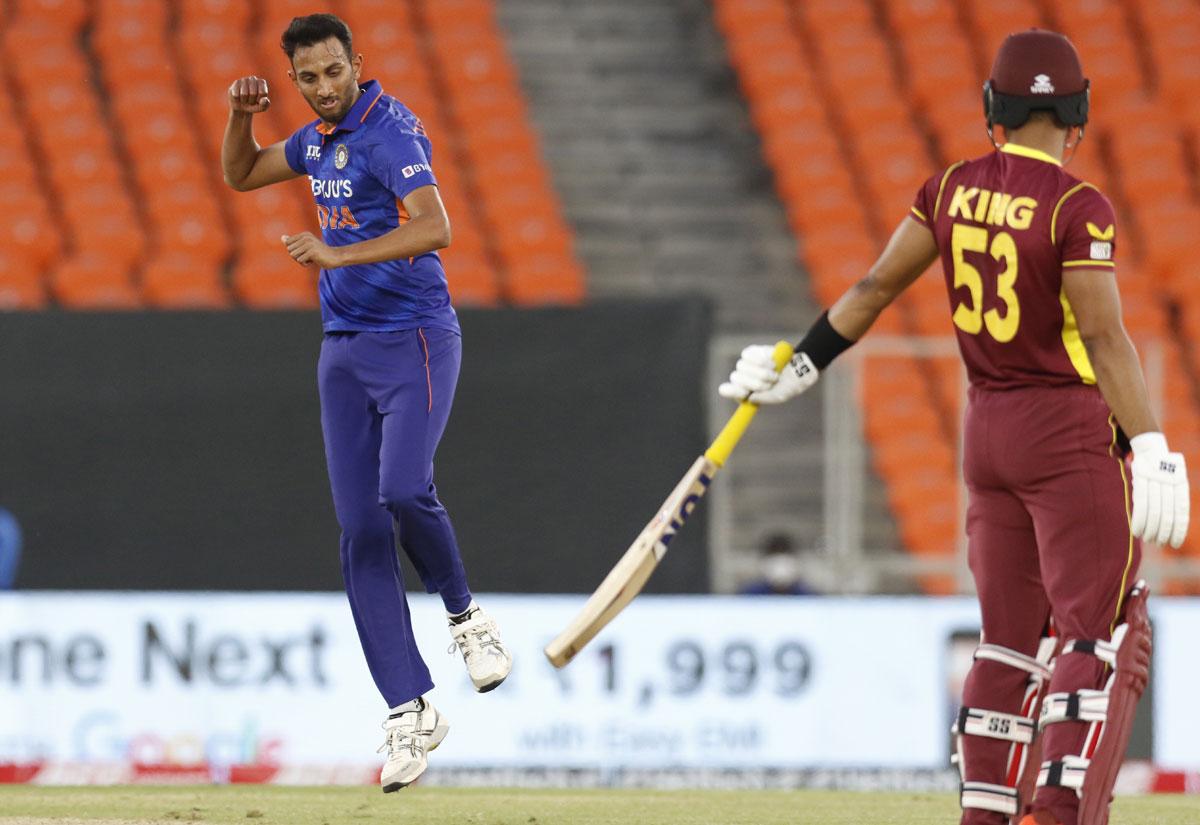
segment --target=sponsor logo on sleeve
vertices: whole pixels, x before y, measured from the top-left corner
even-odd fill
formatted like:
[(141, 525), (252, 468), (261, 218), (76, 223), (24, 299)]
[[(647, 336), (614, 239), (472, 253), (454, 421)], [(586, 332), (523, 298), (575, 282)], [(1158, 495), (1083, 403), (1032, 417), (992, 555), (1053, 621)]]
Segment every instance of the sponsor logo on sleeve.
[(405, 179), (413, 177), (416, 173), (431, 171), (429, 165), (422, 163), (409, 165), (402, 168), (401, 172)]
[(1113, 246), (1112, 241), (1115, 234), (1115, 226), (1110, 224), (1102, 230), (1095, 224), (1089, 221), (1085, 226), (1092, 240), (1090, 247), (1090, 257), (1094, 260), (1112, 260)]

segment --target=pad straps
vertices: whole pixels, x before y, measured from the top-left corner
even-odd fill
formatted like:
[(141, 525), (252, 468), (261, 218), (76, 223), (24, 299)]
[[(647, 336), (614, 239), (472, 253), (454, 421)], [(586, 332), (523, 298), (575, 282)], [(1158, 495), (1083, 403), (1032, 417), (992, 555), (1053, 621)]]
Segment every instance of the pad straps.
[(1044, 700), (1039, 721), (1040, 729), (1050, 724), (1069, 721), (1102, 722), (1107, 718), (1109, 693), (1103, 690), (1082, 689), (1074, 692), (1060, 692), (1049, 694)]
[(1018, 793), (1016, 789), (1008, 786), (981, 782), (964, 781), (961, 786), (960, 802), (963, 809), (972, 808), (992, 811), (1011, 816), (1017, 815), (1018, 809)]
[(1038, 786), (1062, 787), (1079, 791), (1082, 787), (1091, 760), (1079, 756), (1067, 755), (1061, 760), (1044, 762), (1039, 772), (1037, 782)]
[(1051, 668), (1037, 659), (999, 645), (985, 643), (980, 645), (975, 652), (974, 658), (989, 660), (1015, 668), (1026, 672), (1038, 679), (1045, 680), (1050, 678)]

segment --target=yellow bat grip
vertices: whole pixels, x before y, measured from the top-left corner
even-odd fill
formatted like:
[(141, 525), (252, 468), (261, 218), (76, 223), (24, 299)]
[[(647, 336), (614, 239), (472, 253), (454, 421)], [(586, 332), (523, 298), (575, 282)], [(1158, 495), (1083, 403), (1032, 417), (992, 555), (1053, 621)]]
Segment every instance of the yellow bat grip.
[[(716, 438), (705, 452), (705, 457), (722, 467), (738, 443), (758, 410), (758, 405), (743, 400)], [(787, 341), (779, 341), (775, 346), (773, 353), (776, 371), (781, 371), (794, 354), (792, 346)]]

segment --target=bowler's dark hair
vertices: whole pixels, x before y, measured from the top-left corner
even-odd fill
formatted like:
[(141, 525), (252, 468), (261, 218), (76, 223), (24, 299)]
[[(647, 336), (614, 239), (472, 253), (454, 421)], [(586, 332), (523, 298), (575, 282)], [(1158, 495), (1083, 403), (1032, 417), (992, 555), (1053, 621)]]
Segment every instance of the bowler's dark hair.
[(354, 56), (351, 32), (347, 24), (335, 15), (326, 13), (318, 13), (300, 17), (293, 18), (281, 39), (281, 47), (291, 61), (297, 48), (310, 46), (320, 43), (334, 36), (343, 44), (348, 59)]

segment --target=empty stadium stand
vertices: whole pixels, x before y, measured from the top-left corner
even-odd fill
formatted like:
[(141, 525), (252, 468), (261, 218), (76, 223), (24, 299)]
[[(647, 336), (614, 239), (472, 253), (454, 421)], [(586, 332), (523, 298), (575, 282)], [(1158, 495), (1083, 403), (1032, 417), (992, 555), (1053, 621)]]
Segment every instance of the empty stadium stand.
[[(291, 86), (278, 38), (292, 17), (313, 12), (312, 3), (280, 0), (14, 0), (2, 37), (10, 55), (0, 70), (15, 94), (3, 104), (11, 122), (27, 122), (28, 132), (5, 135), (2, 185), (16, 214), (0, 231), (5, 250), (0, 273), (0, 307), (31, 309), (53, 304), (72, 309), (154, 308), (314, 307), (313, 274), (295, 265), (280, 248), (280, 235), (316, 227), (313, 205), (303, 180), (246, 194), (231, 192), (221, 181), (218, 151), (227, 114), (226, 89), (234, 78), (252, 73), (269, 78), (273, 108), (256, 120), (256, 136), (263, 145), (281, 139), (315, 116)], [(455, 301), (465, 305), (576, 303), (584, 298), (586, 276), (574, 250), (574, 239), (547, 173), (491, 0), (336, 0), (323, 6), (347, 18), (356, 34), (356, 49), (366, 53), (366, 72), (414, 109), (433, 138), (440, 187), (453, 223), (454, 243), (445, 255)]]

